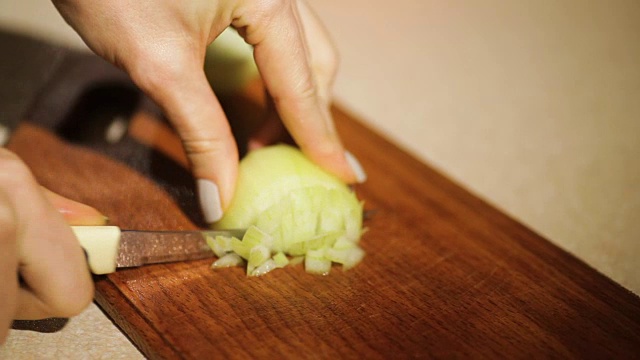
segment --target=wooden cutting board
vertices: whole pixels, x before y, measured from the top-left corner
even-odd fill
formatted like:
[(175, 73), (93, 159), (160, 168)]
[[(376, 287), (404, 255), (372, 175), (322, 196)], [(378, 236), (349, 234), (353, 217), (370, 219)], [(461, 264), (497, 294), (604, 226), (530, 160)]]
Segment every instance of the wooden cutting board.
[[(546, 357), (569, 358), (631, 358), (640, 356), (640, 299), (588, 266), (419, 161), (341, 109), (333, 109), (341, 137), (366, 169), (370, 180), (355, 189), (373, 215), (364, 222), (368, 229), (361, 242), (368, 255), (360, 265), (346, 273), (335, 267), (329, 276), (306, 275), (301, 266), (288, 267), (259, 278), (248, 278), (240, 268), (213, 271), (210, 260), (149, 266), (96, 278), (96, 301), (148, 358), (352, 358), (356, 359), (453, 357), (514, 358)], [(190, 229), (202, 224), (193, 189), (193, 180), (184, 165), (184, 157), (173, 132), (137, 90), (98, 60), (70, 59), (60, 71), (8, 145), (25, 160), (43, 186), (94, 206), (110, 217), (113, 224), (132, 229)], [(254, 124), (260, 119), (262, 108), (256, 87), (243, 94), (221, 99), (233, 123)], [(116, 117), (129, 121), (129, 133), (113, 142), (104, 141), (104, 133)]]

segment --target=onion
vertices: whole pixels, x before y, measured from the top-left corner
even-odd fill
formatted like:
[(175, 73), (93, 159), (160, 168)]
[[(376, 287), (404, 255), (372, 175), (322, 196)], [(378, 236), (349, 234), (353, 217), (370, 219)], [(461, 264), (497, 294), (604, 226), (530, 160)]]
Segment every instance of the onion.
[(217, 95), (233, 94), (245, 88), (248, 83), (259, 77), (258, 69), (253, 58), (253, 48), (245, 42), (243, 38), (233, 28), (229, 27), (222, 32), (206, 49), (204, 68), (205, 75), (214, 91)]
[(213, 226), (218, 229), (228, 229), (247, 228), (243, 239), (219, 237), (207, 239), (209, 245), (219, 258), (223, 258), (228, 254), (235, 254), (247, 261), (247, 274), (251, 276), (262, 275), (274, 269), (301, 262), (304, 256), (305, 271), (316, 274), (329, 274), (332, 263), (340, 263), (345, 270), (357, 265), (365, 255), (358, 243), (362, 233), (362, 214), (363, 206), (349, 186), (313, 163), (296, 148), (286, 145), (276, 145), (253, 151), (242, 160), (240, 164), (235, 197), (222, 219)]

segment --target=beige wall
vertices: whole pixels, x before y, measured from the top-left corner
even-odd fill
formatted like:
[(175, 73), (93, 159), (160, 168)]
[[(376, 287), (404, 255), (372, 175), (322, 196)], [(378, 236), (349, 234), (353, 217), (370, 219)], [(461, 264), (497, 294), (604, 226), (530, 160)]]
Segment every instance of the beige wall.
[(464, 1), (399, 0), (391, 1), (348, 0), (312, 0), (313, 4), (335, 37), (343, 56), (343, 65), (336, 86), (336, 97), (419, 157), (433, 164), (483, 197), (559, 245), (635, 292), (640, 292), (640, 113), (640, 2), (633, 0), (594, 1), (572, 0), (510, 1), (506, 0)]

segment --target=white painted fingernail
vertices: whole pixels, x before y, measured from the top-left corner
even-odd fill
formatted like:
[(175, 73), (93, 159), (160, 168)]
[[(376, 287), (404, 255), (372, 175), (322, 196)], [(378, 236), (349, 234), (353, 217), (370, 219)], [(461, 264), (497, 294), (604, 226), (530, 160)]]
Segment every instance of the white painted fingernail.
[(346, 159), (356, 176), (356, 179), (358, 183), (362, 183), (366, 181), (367, 177), (367, 175), (362, 166), (355, 156), (351, 153), (348, 151), (346, 151), (345, 154)]
[(0, 125), (0, 146), (3, 146), (7, 144), (11, 133), (9, 128), (1, 124)]
[(198, 179), (197, 184), (198, 194), (201, 207), (206, 222), (211, 223), (218, 221), (222, 218), (223, 214), (218, 186), (212, 181), (204, 179)]

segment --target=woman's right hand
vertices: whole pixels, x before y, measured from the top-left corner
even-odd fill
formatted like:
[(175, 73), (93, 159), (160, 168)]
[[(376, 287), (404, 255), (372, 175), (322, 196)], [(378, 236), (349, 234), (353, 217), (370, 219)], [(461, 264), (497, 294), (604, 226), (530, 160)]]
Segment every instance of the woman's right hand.
[(302, 151), (314, 162), (348, 183), (363, 182), (366, 176), (355, 158), (345, 151), (330, 112), (331, 88), (338, 64), (337, 53), (323, 25), (303, 0), (221, 0), (217, 1), (201, 0), (176, 1), (172, 0), (140, 1), (118, 0), (105, 1), (53, 0), (55, 7), (95, 53), (127, 71), (134, 82), (162, 108), (182, 140), (193, 174), (197, 181), (198, 193), (205, 220), (210, 223), (218, 221), (233, 199), (238, 169), (238, 151), (227, 118), (203, 71), (206, 48), (225, 29), (232, 25), (253, 49), (254, 59), (274, 107), (265, 126), (251, 141), (250, 147), (255, 148), (275, 142), (281, 130), (285, 127)]
[(71, 317), (77, 315), (89, 305), (93, 298), (94, 288), (83, 251), (68, 224), (100, 225), (105, 223), (106, 218), (94, 209), (61, 197), (46, 190), (39, 186), (28, 168), (17, 156), (6, 149), (0, 148), (0, 344), (4, 343), (13, 319), (32, 320), (53, 317)]

